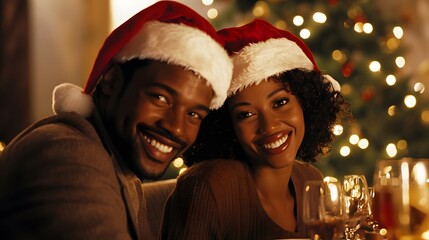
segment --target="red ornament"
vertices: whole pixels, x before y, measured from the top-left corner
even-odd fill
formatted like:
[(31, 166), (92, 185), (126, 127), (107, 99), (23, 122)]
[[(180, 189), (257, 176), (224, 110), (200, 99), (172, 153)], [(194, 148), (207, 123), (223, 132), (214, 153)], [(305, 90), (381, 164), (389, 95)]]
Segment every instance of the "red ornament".
[(328, 0), (328, 4), (333, 7), (335, 7), (337, 5), (338, 1), (339, 0)]
[(344, 77), (350, 77), (351, 73), (353, 72), (354, 68), (353, 64), (350, 62), (346, 62), (342, 67), (341, 71)]
[(361, 93), (361, 98), (364, 102), (368, 102), (372, 100), (374, 98), (375, 94), (374, 89), (370, 88), (368, 88), (364, 89)]

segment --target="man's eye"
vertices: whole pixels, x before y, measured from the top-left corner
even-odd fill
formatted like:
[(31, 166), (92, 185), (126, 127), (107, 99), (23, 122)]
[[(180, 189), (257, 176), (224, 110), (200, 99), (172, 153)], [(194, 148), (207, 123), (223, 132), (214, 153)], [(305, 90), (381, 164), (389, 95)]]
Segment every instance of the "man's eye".
[(203, 119), (203, 116), (195, 112), (193, 112), (189, 113), (190, 116), (196, 119), (201, 120)]
[(284, 98), (280, 99), (274, 102), (273, 107), (276, 108), (280, 107), (287, 104), (289, 101), (289, 99), (287, 98)]
[(156, 96), (159, 100), (164, 102), (168, 102), (166, 98), (167, 97), (165, 97), (162, 95), (156, 95)]

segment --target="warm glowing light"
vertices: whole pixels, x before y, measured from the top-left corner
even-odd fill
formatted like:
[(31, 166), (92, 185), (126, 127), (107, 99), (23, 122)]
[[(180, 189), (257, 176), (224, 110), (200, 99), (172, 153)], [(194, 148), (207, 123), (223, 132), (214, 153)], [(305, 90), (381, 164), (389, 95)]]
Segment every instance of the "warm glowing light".
[(372, 61), (369, 66), (369, 69), (373, 72), (377, 72), (381, 70), (381, 64), (377, 61)]
[(4, 143), (0, 141), (0, 152), (3, 151), (4, 147), (5, 149), (5, 144)]
[(132, 16), (141, 10), (157, 2), (157, 0), (136, 1), (134, 0), (110, 0), (111, 18), (111, 22), (110, 27), (112, 31), (114, 29), (127, 20)]
[(396, 58), (395, 61), (396, 65), (400, 68), (403, 68), (405, 65), (405, 58), (401, 56), (400, 56)]
[(351, 151), (350, 147), (346, 146), (342, 146), (344, 147), (341, 147), (340, 152), (341, 155), (345, 157), (349, 155)]
[(354, 26), (354, 30), (359, 33), (362, 33), (363, 31), (363, 23), (361, 22), (357, 22)]
[(400, 150), (404, 150), (406, 149), (408, 145), (406, 140), (399, 140), (397, 143), (397, 148)]
[(333, 133), (338, 136), (339, 134), (340, 136), (343, 132), (343, 127), (342, 125), (338, 125), (338, 124), (334, 126), (333, 129)]
[(425, 240), (429, 239), (429, 230), (426, 231), (421, 234), (421, 239), (427, 239)]
[(363, 31), (368, 34), (369, 34), (373, 31), (373, 27), (372, 24), (368, 23), (365, 23), (363, 26)]
[(173, 162), (173, 165), (177, 168), (179, 168), (183, 166), (184, 164), (184, 160), (180, 157), (176, 158)]
[(278, 20), (277, 22), (276, 20), (275, 26), (280, 29), (287, 29), (287, 25), (286, 21), (282, 20)]
[(211, 19), (215, 19), (218, 15), (218, 13), (217, 9), (213, 8), (212, 8), (208, 10), (207, 13), (207, 17)]
[(388, 156), (392, 158), (396, 156), (397, 153), (397, 149), (395, 145), (396, 144), (390, 143), (386, 146), (386, 152), (388, 155)]
[[(418, 162), (413, 166), (412, 173), (413, 174), (417, 184), (421, 186), (423, 186), (426, 184), (426, 180), (428, 179), (427, 171), (425, 166), (423, 162)], [(426, 206), (428, 205), (426, 204), (425, 204)]]
[(343, 62), (341, 60), (343, 59), (343, 55), (341, 51), (339, 50), (334, 50), (332, 53), (332, 58), (337, 61), (339, 62)]
[(386, 236), (387, 234), (387, 229), (383, 228), (381, 228), (379, 232), (381, 236)]
[(301, 26), (304, 22), (304, 18), (302, 16), (298, 15), (294, 17), (293, 20), (293, 24), (297, 26)]
[(407, 95), (406, 97), (405, 95), (404, 101), (405, 105), (409, 108), (412, 108), (416, 106), (417, 101), (415, 97), (416, 96), (411, 95)]
[(311, 35), (311, 34), (310, 30), (306, 29), (302, 29), (300, 32), (300, 34), (299, 34), (301, 38), (306, 39), (308, 39)]
[(255, 17), (261, 17), (268, 14), (269, 10), (269, 7), (267, 3), (263, 1), (258, 1), (255, 5), (252, 12)]
[(421, 114), (421, 118), (423, 122), (429, 123), (429, 110), (424, 110)]
[(425, 85), (422, 83), (418, 82), (414, 84), (414, 88), (413, 88), (416, 93), (420, 93), (420, 94), (424, 92), (425, 90)]
[(213, 4), (213, 0), (202, 0), (202, 3), (207, 6), (209, 6)]
[(358, 135), (354, 134), (349, 137), (349, 141), (352, 145), (356, 145), (359, 141), (360, 139)]
[(386, 43), (387, 48), (391, 50), (393, 50), (399, 47), (400, 43), (401, 42), (397, 39), (393, 37), (392, 37), (388, 39)]
[(390, 116), (394, 116), (396, 113), (396, 107), (397, 106), (393, 105), (389, 107), (387, 113), (388, 111), (388, 115)]
[(392, 86), (396, 84), (396, 77), (393, 75), (391, 74), (387, 76), (386, 79), (386, 83), (390, 86)]
[(330, 197), (332, 202), (338, 201), (338, 200), (340, 196), (340, 194), (338, 186), (336, 183), (328, 183), (328, 187), (330, 192)]
[(185, 166), (183, 169), (182, 167), (179, 171), (179, 175), (180, 175), (186, 171), (187, 169)]
[(343, 93), (345, 95), (350, 95), (352, 93), (353, 89), (353, 87), (349, 84), (345, 83), (347, 84), (343, 84), (341, 88), (341, 93)]
[(360, 140), (359, 139), (358, 146), (359, 148), (364, 149), (368, 148), (369, 144), (369, 141), (367, 139), (363, 138)]
[(327, 17), (324, 13), (318, 12), (317, 12), (313, 14), (313, 20), (318, 23), (325, 23), (327, 19)]
[(397, 26), (393, 28), (393, 32), (394, 36), (398, 39), (401, 39), (402, 38), (404, 33), (402, 28), (398, 26)]

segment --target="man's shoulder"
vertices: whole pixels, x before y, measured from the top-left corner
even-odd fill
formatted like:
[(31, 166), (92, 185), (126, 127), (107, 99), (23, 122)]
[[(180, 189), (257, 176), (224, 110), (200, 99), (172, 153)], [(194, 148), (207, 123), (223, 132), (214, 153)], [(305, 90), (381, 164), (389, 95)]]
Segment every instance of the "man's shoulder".
[(67, 113), (48, 117), (37, 122), (26, 129), (17, 136), (7, 145), (2, 154), (2, 159), (15, 159), (14, 162), (19, 161), (29, 161), (32, 157), (35, 162), (37, 158), (41, 161), (47, 162), (51, 159), (56, 162), (61, 158), (64, 163), (68, 159), (81, 162), (86, 161), (85, 156), (95, 156), (95, 154), (107, 156), (103, 146), (97, 134), (95, 129), (90, 122), (73, 113)]
[(80, 140), (87, 138), (93, 139), (97, 141), (98, 135), (94, 127), (89, 121), (75, 113), (65, 113), (57, 115), (48, 117), (41, 120), (33, 124), (23, 131), (12, 140), (10, 144), (11, 145), (19, 144), (23, 142), (32, 141), (33, 143), (37, 143), (41, 141), (53, 141), (57, 142), (64, 139), (80, 138)]

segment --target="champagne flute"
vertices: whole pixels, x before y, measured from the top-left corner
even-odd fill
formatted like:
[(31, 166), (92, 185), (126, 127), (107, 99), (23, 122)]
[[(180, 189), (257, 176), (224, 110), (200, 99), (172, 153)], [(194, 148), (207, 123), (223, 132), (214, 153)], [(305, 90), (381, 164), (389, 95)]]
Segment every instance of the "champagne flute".
[(335, 178), (325, 178), (325, 181), (319, 180), (307, 181), (304, 186), (305, 186), (303, 200), (303, 219), (304, 223), (311, 233), (311, 237), (313, 240), (317, 239), (321, 240), (336, 239), (340, 239), (344, 230), (344, 223), (343, 208), (344, 206), (341, 195), (341, 186)]
[(344, 197), (346, 214), (345, 235), (346, 239), (359, 239), (362, 237), (356, 234), (362, 225), (366, 225), (366, 221), (371, 214), (370, 199), (368, 188), (367, 181), (364, 175), (345, 175), (343, 181), (343, 193)]

